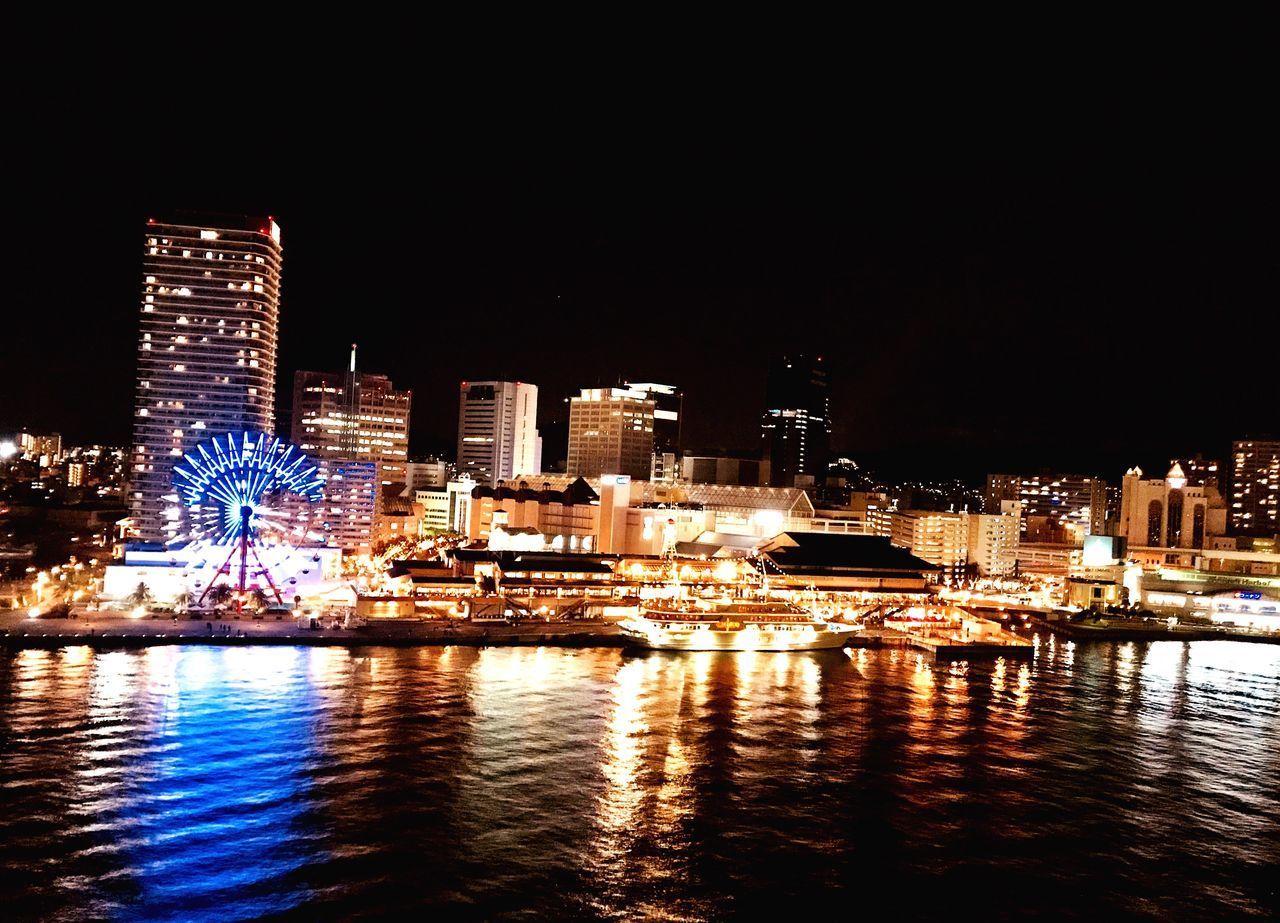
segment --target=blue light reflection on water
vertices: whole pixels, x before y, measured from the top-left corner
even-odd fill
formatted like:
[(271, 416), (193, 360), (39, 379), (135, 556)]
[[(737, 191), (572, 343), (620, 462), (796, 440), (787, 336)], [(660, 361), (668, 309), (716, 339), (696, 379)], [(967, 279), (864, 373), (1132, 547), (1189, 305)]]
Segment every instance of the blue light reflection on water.
[(285, 909), (302, 899), (305, 891), (288, 885), (289, 872), (309, 861), (307, 841), (294, 827), (307, 802), (306, 768), (316, 739), (306, 698), (316, 692), (305, 680), (306, 650), (267, 647), (225, 650), (156, 648), (157, 670), (149, 690), (158, 719), (148, 730), (147, 757), (127, 769), (116, 797), (117, 822), (131, 831), (123, 860), (138, 890), (137, 908), (151, 918), (210, 919), (247, 918)]
[[(34, 795), (32, 809), (43, 823), (59, 815), (72, 831), (57, 861), (61, 869), (52, 889), (81, 911), (96, 917), (199, 920), (249, 918), (286, 909), (299, 901), (306, 890), (289, 882), (292, 871), (315, 858), (300, 820), (308, 804), (308, 769), (316, 757), (315, 698), (325, 695), (325, 686), (312, 682), (305, 669), (314, 655), (305, 649), (267, 647), (238, 649), (156, 647), (143, 652), (124, 651), (93, 654), (82, 648), (54, 653), (31, 651), (20, 654), (13, 727), (18, 764), (2, 766), (7, 782), (18, 781)], [(75, 712), (59, 711), (54, 728), (24, 719), (48, 693)]]

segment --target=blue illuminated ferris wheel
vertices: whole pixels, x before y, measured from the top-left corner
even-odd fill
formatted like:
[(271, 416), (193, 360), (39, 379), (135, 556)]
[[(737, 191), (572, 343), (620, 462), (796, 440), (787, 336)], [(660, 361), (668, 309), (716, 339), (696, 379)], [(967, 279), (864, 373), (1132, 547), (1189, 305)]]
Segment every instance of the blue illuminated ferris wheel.
[(199, 599), (201, 604), (219, 575), (230, 575), (233, 559), (240, 554), (238, 589), (243, 596), (249, 576), (249, 557), (258, 563), (254, 576), (264, 576), (279, 600), (281, 596), (258, 552), (264, 532), (276, 532), (298, 510), (322, 500), (324, 481), (316, 465), (295, 446), (263, 433), (228, 433), (198, 445), (173, 468), (173, 484), (187, 511), (193, 539), (231, 548), (229, 555)]

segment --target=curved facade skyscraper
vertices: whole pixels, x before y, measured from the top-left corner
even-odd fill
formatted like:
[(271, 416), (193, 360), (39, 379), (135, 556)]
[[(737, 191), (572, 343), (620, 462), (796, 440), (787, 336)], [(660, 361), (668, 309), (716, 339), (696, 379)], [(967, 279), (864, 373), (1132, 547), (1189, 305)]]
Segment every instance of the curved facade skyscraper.
[(280, 227), (269, 217), (183, 216), (172, 221), (149, 220), (145, 227), (133, 446), (131, 453), (130, 507), (138, 538), (154, 543), (182, 537), (181, 511), (172, 487), (172, 465), (196, 444), (216, 434), (244, 430), (273, 432), (282, 248)]

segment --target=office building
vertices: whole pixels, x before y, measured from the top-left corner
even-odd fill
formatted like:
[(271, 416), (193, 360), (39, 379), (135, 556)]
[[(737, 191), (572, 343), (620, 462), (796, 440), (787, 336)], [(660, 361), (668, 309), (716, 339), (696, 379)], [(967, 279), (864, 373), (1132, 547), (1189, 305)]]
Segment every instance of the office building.
[(649, 475), (650, 480), (670, 480), (680, 476), (682, 408), (683, 395), (675, 386), (655, 383), (628, 383), (624, 387), (628, 390), (641, 392), (654, 402), (653, 441), (651, 468)]
[(348, 552), (365, 553), (387, 535), (382, 520), (387, 513), (383, 487), (405, 481), (412, 394), (408, 391), (397, 391), (387, 376), (356, 371), (356, 351), (353, 344), (348, 370), (340, 372), (301, 371), (295, 372), (292, 413), (292, 441), (333, 475), (326, 485), (325, 503), (333, 529), (330, 540)]
[(297, 371), (294, 375), (292, 441), (313, 459), (341, 459), (376, 463), (382, 485), (405, 481), (412, 395), (410, 391), (397, 391), (387, 376), (354, 371), (354, 349), (351, 368), (344, 372)]
[(405, 475), (405, 482), (410, 492), (426, 490), (436, 490), (443, 491), (448, 482), (452, 479), (453, 465), (443, 460), (435, 459), (408, 462), (406, 466)]
[(1274, 536), (1280, 533), (1280, 440), (1246, 439), (1233, 442), (1230, 524), (1234, 532), (1246, 535)]
[(681, 477), (688, 482), (702, 484), (717, 484), (747, 486), (768, 486), (770, 482), (770, 462), (759, 458), (728, 455), (686, 454), (681, 459)]
[(831, 426), (827, 374), (820, 359), (798, 355), (779, 359), (770, 364), (766, 387), (766, 407), (762, 423), (764, 457), (770, 461), (770, 484), (783, 487), (823, 485), (827, 469)]
[(183, 535), (182, 514), (172, 487), (172, 464), (201, 441), (232, 431), (274, 431), (274, 402), (282, 252), (280, 227), (270, 218), (182, 218), (172, 221), (148, 221), (143, 236), (143, 262), (130, 502), (134, 529), (143, 541), (175, 541)]
[(643, 391), (618, 388), (581, 389), (579, 396), (571, 398), (566, 474), (596, 478), (603, 474), (624, 474), (639, 480), (648, 479), (651, 470), (654, 438), (655, 402)]
[(450, 496), (444, 487), (436, 488), (416, 489), (413, 493), (416, 502), (422, 509), (421, 528), (422, 534), (431, 534), (449, 531), (450, 525)]
[(987, 512), (999, 512), (1002, 501), (1021, 501), (1025, 532), (1038, 519), (1046, 520), (1051, 527), (1066, 528), (1082, 539), (1084, 534), (1101, 534), (1105, 533), (1108, 507), (1107, 483), (1099, 477), (1071, 474), (1048, 474), (1028, 475), (990, 474), (987, 478), (984, 507)]
[(319, 530), (312, 530), (324, 536), (327, 544), (339, 547), (346, 553), (366, 554), (371, 551), (375, 538), (375, 523), (378, 513), (381, 488), (377, 464), (372, 461), (360, 461), (338, 458), (320, 459), (320, 469), (326, 483)]
[(520, 382), (482, 381), (462, 382), (460, 387), (457, 464), (458, 475), (468, 477), (481, 484), (493, 484), (510, 479), (517, 473), (538, 472), (541, 467), (541, 454), (537, 426), (538, 388), (534, 385)]

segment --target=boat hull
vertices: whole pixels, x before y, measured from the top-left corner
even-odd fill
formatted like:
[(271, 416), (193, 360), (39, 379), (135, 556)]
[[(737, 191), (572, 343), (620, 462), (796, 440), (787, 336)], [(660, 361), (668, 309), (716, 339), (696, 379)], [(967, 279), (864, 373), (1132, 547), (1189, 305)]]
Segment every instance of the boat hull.
[(622, 624), (620, 628), (624, 637), (637, 646), (655, 650), (707, 651), (750, 651), (783, 652), (833, 649), (842, 647), (858, 629), (826, 629), (797, 637), (797, 632), (785, 632), (705, 629), (684, 631), (658, 632)]

